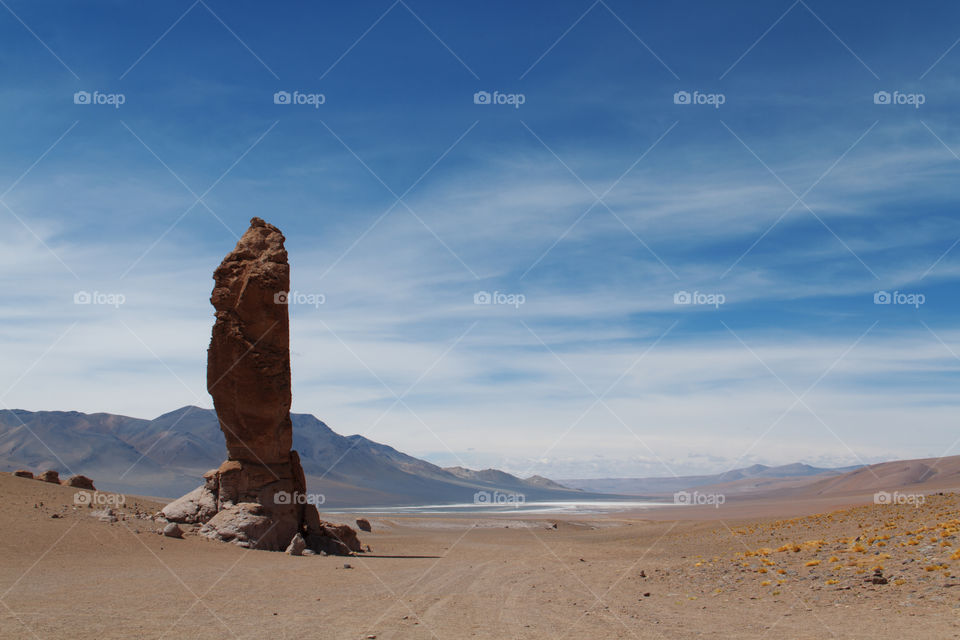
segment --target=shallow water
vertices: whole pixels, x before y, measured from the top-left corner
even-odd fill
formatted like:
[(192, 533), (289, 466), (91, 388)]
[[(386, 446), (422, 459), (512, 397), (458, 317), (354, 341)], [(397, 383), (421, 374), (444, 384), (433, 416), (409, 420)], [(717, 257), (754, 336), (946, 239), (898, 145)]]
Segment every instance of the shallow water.
[(323, 509), (324, 513), (340, 513), (386, 515), (471, 514), (505, 515), (518, 513), (533, 514), (537, 513), (578, 514), (603, 513), (669, 506), (678, 506), (671, 502), (635, 501), (532, 501), (528, 502), (494, 503), (464, 503), (372, 508), (344, 509)]

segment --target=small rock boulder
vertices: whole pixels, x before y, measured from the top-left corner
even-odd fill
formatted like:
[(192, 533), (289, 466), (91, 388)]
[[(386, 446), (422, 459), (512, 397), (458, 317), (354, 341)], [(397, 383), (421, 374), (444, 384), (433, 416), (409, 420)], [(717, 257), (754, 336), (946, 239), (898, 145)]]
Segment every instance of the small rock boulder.
[(75, 475), (61, 482), (62, 485), (82, 489), (95, 491), (96, 489), (92, 480), (84, 475)]
[(338, 525), (321, 521), (318, 526), (308, 528), (308, 544), (313, 550), (324, 552), (330, 555), (350, 555), (363, 551), (362, 546), (357, 536), (357, 532), (347, 525)]
[(268, 538), (268, 534), (274, 534), (274, 528), (271, 520), (263, 506), (257, 503), (240, 503), (227, 506), (219, 511), (216, 515), (201, 527), (199, 534), (206, 537), (236, 544), (246, 548), (262, 548), (269, 549), (282, 548), (273, 535)]
[(364, 518), (360, 518), (356, 520), (357, 527), (362, 531), (367, 532), (371, 532), (372, 528), (370, 522)]
[(178, 539), (183, 537), (183, 532), (177, 523), (171, 523), (173, 522), (167, 524), (164, 528), (162, 532), (164, 536)]
[(286, 549), (286, 554), (294, 556), (302, 556), (306, 548), (306, 543), (299, 531), (294, 537)]
[(34, 477), (33, 473), (29, 471), (20, 469), (22, 470), (17, 470), (13, 472), (13, 475), (19, 477), (33, 479)]
[(97, 517), (100, 522), (104, 522), (109, 523), (117, 522), (118, 518), (112, 508), (107, 508), (103, 510), (94, 511), (89, 514), (92, 517)]
[(215, 494), (206, 486), (201, 486), (169, 504), (160, 512), (167, 521), (185, 523), (200, 523), (208, 521), (217, 513), (217, 500)]
[(60, 480), (58, 472), (54, 470), (47, 470), (37, 476), (37, 479), (42, 481), (56, 484), (60, 484)]

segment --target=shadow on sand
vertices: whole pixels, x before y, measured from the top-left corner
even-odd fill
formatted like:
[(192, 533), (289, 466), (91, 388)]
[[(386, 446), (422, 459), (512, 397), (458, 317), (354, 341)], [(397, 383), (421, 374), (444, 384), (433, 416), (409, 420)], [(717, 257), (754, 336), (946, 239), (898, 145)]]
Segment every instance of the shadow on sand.
[(438, 559), (444, 556), (428, 555), (383, 555), (364, 553), (355, 557), (362, 558), (380, 558), (403, 559)]

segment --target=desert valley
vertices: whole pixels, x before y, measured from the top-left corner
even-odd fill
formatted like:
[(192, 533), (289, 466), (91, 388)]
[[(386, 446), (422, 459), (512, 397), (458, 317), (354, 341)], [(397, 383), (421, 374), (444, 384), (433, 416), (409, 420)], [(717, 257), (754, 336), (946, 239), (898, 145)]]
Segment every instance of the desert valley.
[(960, 296), (960, 123), (960, 3), (797, 0), (660, 3), (624, 0), (265, 2), (230, 0), (145, 2), (0, 0), (0, 639), (574, 640), (960, 638)]
[[(910, 482), (927, 474), (929, 463), (891, 463), (877, 468), (878, 479), (847, 477), (838, 491), (810, 491), (787, 498), (732, 499), (722, 507), (682, 507), (607, 514), (467, 514), (459, 516), (336, 514), (341, 523), (366, 518), (372, 531), (360, 534), (372, 551), (350, 556), (294, 557), (211, 542), (188, 530), (182, 539), (162, 536), (163, 525), (151, 519), (166, 503), (130, 495), (120, 506), (74, 504), (76, 490), (5, 474), (0, 477), (4, 513), (0, 525), (5, 560), (0, 577), (6, 608), (0, 619), (2, 637), (124, 638), (129, 637), (247, 638), (263, 637), (384, 638), (574, 638), (599, 635), (616, 638), (875, 637), (879, 632), (895, 637), (948, 638), (960, 634), (960, 541), (960, 495), (948, 491), (956, 485), (960, 459), (944, 460), (941, 480)], [(928, 497), (920, 504), (873, 504), (874, 487), (914, 492)], [(98, 515), (110, 507), (115, 519)]]
[[(280, 231), (256, 217), (214, 274), (217, 317), (208, 353), (208, 385), (216, 411), (189, 406), (151, 421), (107, 414), (9, 411), (0, 414), (6, 466), (28, 458), (38, 472), (20, 468), (0, 478), (3, 552), (3, 637), (220, 637), (310, 637), (322, 625), (321, 637), (559, 637), (603, 634), (612, 637), (739, 637), (770, 632), (811, 639), (845, 623), (845, 637), (872, 637), (878, 628), (906, 635), (918, 629), (944, 637), (958, 630), (960, 572), (960, 456), (831, 470), (797, 464), (774, 468), (757, 465), (710, 476), (572, 481), (570, 487), (539, 476), (521, 478), (493, 469), (442, 468), (359, 436), (343, 437), (312, 416), (291, 416), (288, 306), (272, 302), (274, 293), (289, 290), (289, 264)], [(42, 466), (77, 467), (106, 481), (98, 488), (87, 474), (66, 476)], [(134, 493), (176, 493), (200, 485), (174, 501)], [(850, 630), (850, 615), (870, 623)]]

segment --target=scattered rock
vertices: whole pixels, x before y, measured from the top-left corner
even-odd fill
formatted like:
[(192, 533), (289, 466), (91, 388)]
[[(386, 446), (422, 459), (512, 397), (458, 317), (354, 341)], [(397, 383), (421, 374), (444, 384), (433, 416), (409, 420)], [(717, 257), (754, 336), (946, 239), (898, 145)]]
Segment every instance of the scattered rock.
[(162, 533), (165, 537), (178, 538), (178, 539), (183, 537), (183, 532), (177, 523), (171, 522), (164, 527)]
[(368, 532), (372, 531), (370, 521), (364, 518), (360, 518), (355, 521), (357, 526), (361, 531)]
[(89, 513), (90, 516), (98, 518), (102, 522), (109, 522), (107, 523), (117, 522), (118, 519), (113, 509), (109, 507), (103, 510), (93, 511)]
[(297, 556), (301, 556), (306, 548), (306, 543), (299, 531), (293, 538), (285, 551), (288, 555)]
[(343, 568), (346, 569), (352, 569), (352, 565), (345, 563), (344, 565), (343, 563)]

